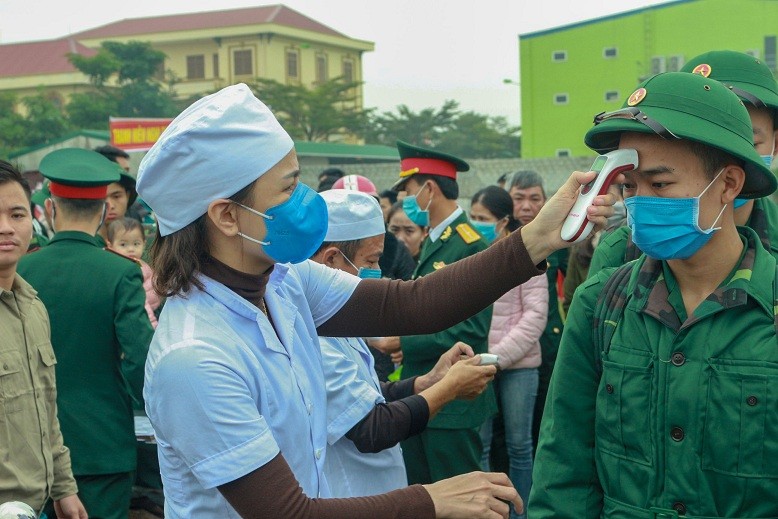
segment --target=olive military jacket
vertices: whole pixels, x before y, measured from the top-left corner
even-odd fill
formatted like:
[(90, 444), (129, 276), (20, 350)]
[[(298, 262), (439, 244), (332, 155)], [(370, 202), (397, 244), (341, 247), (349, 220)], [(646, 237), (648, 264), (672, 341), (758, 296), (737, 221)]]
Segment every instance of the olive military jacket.
[[(431, 370), (441, 355), (451, 348), (459, 340), (471, 346), (476, 354), (488, 352), (488, 336), (493, 308), (489, 306), (474, 316), (444, 331), (427, 335), (405, 336), (400, 338), (403, 355), (402, 379), (405, 379), (424, 374)], [(450, 264), (484, 250), (488, 247), (487, 242), (469, 225), (467, 216), (463, 213), (452, 222), (437, 241), (433, 242), (428, 237), (423, 244), (419, 262), (414, 273), (414, 279), (431, 273)], [(428, 428), (461, 429), (477, 427), (496, 412), (496, 400), (491, 383), (484, 392), (472, 401), (456, 400), (444, 406), (436, 416), (429, 421)], [(483, 281), (477, 279), (461, 281), (476, 284)], [(434, 307), (427, 311), (434, 312)]]
[[(590, 266), (588, 277), (591, 277), (604, 268), (619, 266), (639, 256), (641, 252), (634, 244), (631, 239), (631, 232), (629, 226), (623, 226), (615, 229), (604, 236), (595, 249)], [(778, 205), (769, 198), (755, 199), (750, 217), (746, 225), (756, 231), (765, 249), (769, 250), (778, 260)]]
[(37, 511), (41, 509), (49, 496), (56, 500), (75, 494), (78, 490), (71, 470), (70, 453), (64, 445), (57, 416), (55, 370), (56, 361), (50, 340), (49, 320), (46, 309), (33, 288), (17, 274), (11, 291), (0, 290), (0, 460), (0, 502), (19, 501), (27, 503)]
[(100, 249), (94, 237), (82, 232), (64, 231), (57, 233), (47, 246), (22, 258), (17, 270), (38, 292), (49, 313), (51, 322), (51, 340), (58, 362), (56, 366), (59, 418), (65, 442), (71, 450), (74, 475), (92, 475), (133, 471), (136, 465), (136, 441), (134, 431), (133, 402), (141, 403), (145, 360), (153, 331), (145, 309), (145, 294), (140, 266), (131, 259)]
[[(719, 288), (687, 316), (678, 285), (667, 263), (642, 256), (633, 266), (626, 292), (626, 305), (618, 323), (595, 323), (597, 297), (613, 269), (606, 270), (585, 281), (576, 292), (568, 317), (545, 410), (528, 508), (530, 519), (598, 518), (617, 519), (690, 517), (699, 518), (778, 518), (778, 346), (774, 308), (775, 258), (764, 249), (753, 230), (743, 227), (738, 229), (746, 246), (739, 262)], [(616, 326), (607, 352), (595, 344), (592, 334), (593, 326)]]

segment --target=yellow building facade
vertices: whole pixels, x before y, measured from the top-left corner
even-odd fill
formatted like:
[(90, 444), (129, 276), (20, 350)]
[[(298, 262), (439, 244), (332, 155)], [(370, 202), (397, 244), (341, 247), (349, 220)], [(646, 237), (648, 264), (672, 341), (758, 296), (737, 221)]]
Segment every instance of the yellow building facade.
[[(362, 54), (375, 49), (372, 42), (349, 37), (282, 4), (249, 8), (123, 20), (92, 29), (58, 40), (0, 45), (0, 92), (12, 92), (20, 98), (35, 93), (42, 86), (54, 97), (66, 102), (71, 93), (86, 91), (90, 88), (88, 78), (73, 67), (67, 59), (67, 55), (74, 52), (87, 56), (93, 55), (104, 41), (144, 41), (165, 54), (164, 71), (176, 79), (174, 90), (181, 99), (217, 90), (225, 86), (241, 82), (251, 82), (258, 78), (269, 79), (288, 84), (300, 84), (311, 87), (317, 83), (338, 77), (351, 81), (362, 81)], [(359, 86), (355, 102), (362, 106), (362, 90)]]

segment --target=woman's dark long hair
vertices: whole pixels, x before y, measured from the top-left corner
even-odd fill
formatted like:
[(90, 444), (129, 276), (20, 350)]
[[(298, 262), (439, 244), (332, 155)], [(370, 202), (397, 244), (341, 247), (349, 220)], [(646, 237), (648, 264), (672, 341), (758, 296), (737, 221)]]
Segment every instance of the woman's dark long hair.
[(478, 191), (473, 197), (471, 201), (471, 205), (477, 203), (483, 206), (499, 220), (508, 217), (507, 229), (512, 232), (519, 228), (521, 224), (513, 215), (513, 200), (507, 191), (497, 186), (488, 186)]
[[(154, 271), (153, 285), (154, 289), (158, 294), (167, 297), (188, 292), (193, 287), (204, 288), (195, 276), (201, 269), (202, 262), (209, 254), (208, 234), (206, 222), (208, 217), (204, 214), (194, 221), (178, 231), (166, 236), (161, 236), (158, 229), (150, 251), (151, 266)], [(252, 198), (253, 182), (228, 198), (238, 203), (249, 205), (253, 202)]]

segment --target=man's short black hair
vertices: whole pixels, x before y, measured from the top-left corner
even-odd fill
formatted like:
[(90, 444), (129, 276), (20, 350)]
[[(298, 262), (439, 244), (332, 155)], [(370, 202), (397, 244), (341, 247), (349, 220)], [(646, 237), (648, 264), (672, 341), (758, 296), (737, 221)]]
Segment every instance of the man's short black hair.
[(110, 145), (106, 145), (95, 148), (94, 150), (113, 162), (117, 162), (117, 158), (121, 157), (129, 159), (129, 154), (123, 150)]
[(390, 204), (394, 204), (397, 200), (397, 195), (399, 194), (395, 191), (390, 189), (386, 189), (386, 190), (381, 191), (379, 195), (379, 198), (387, 198), (390, 202)]
[(31, 190), (28, 182), (14, 166), (8, 162), (0, 160), (0, 185), (11, 182), (15, 182), (21, 185), (29, 202), (31, 198)]
[(319, 180), (327, 178), (331, 178), (336, 180), (345, 176), (345, 172), (339, 168), (335, 167), (331, 167), (323, 170), (319, 175)]

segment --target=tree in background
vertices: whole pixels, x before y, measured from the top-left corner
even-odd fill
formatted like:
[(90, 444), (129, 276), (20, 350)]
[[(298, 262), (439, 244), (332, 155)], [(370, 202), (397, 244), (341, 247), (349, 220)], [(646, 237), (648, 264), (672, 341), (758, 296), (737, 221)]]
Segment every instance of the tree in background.
[(152, 48), (148, 42), (131, 41), (126, 43), (114, 42), (103, 42), (96, 55), (89, 57), (73, 54), (69, 56), (71, 63), (79, 70), (88, 76), (95, 92), (74, 94), (66, 108), (71, 122), (76, 128), (107, 129), (109, 116), (122, 117), (175, 117), (183, 107), (175, 101), (175, 93), (172, 88), (176, 80), (169, 78), (167, 84), (160, 80), (158, 72), (164, 64), (165, 54)]
[(459, 114), (457, 101), (452, 100), (446, 100), (440, 109), (427, 108), (415, 113), (406, 105), (400, 105), (396, 108), (397, 113), (386, 112), (372, 117), (365, 135), (367, 141), (391, 146), (395, 146), (398, 139), (420, 146), (435, 147), (444, 133), (450, 130), (454, 121)]
[(511, 126), (504, 117), (492, 117), (471, 111), (461, 113), (455, 100), (447, 100), (440, 109), (426, 108), (416, 113), (405, 105), (398, 105), (396, 113), (386, 112), (373, 116), (365, 133), (366, 141), (395, 147), (397, 139), (417, 145), (433, 148), (467, 158), (507, 158), (520, 156), (520, 128)]
[(16, 97), (10, 94), (0, 94), (0, 156), (7, 157), (8, 153), (16, 149), (42, 144), (50, 140), (58, 138), (68, 132), (71, 127), (62, 109), (60, 101), (41, 88), (36, 94), (23, 98), (21, 102), (24, 106), (23, 115), (14, 110), (19, 102)]
[(360, 82), (348, 82), (340, 78), (318, 83), (311, 88), (301, 85), (285, 85), (274, 80), (258, 78), (251, 86), (256, 96), (262, 100), (273, 112), (276, 117), (293, 139), (322, 142), (330, 141), (333, 136), (362, 135), (371, 111), (360, 108), (357, 97)]

